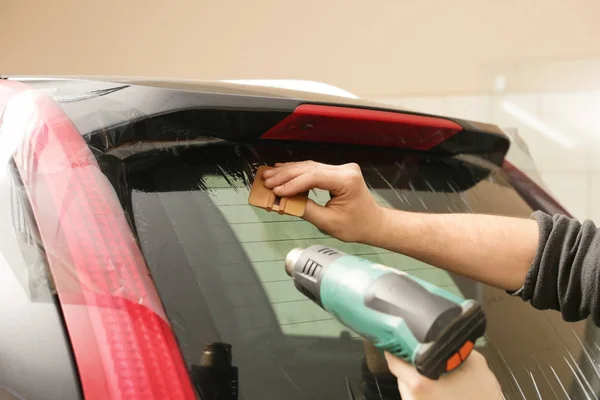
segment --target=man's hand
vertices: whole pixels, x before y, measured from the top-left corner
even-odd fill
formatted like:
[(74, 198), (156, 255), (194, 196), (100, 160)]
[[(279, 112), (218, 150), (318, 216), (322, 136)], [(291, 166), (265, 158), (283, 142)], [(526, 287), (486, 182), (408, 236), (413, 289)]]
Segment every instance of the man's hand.
[(367, 188), (358, 165), (354, 164), (347, 164), (339, 166), (326, 165), (310, 161), (292, 163), (276, 164), (275, 168), (264, 171), (265, 187), (272, 189), (275, 194), (281, 197), (290, 196), (316, 188), (329, 191), (332, 197), (326, 206), (321, 206), (310, 200), (307, 204), (304, 218), (325, 232), (343, 241), (352, 242), (369, 242), (369, 235), (377, 231), (383, 219), (381, 207), (377, 204)]
[(399, 390), (403, 400), (436, 400), (440, 399), (451, 400), (487, 399), (491, 400), (502, 399), (501, 388), (496, 378), (489, 368), (485, 359), (479, 352), (473, 351), (466, 361), (456, 370), (436, 381), (431, 380), (419, 374), (415, 368), (389, 353), (384, 353), (391, 372), (397, 377)]

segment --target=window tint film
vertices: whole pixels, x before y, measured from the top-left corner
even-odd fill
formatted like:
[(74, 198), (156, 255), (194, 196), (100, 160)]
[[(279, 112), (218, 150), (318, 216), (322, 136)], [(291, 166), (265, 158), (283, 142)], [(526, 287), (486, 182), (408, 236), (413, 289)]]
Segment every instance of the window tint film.
[[(235, 374), (233, 368), (219, 374), (206, 368), (206, 344), (221, 343), (231, 346), (232, 364), (238, 370), (240, 399), (347, 399), (346, 379), (356, 394), (366, 393), (368, 398), (386, 398), (384, 391), (396, 386), (372, 384), (364, 367), (365, 352), (362, 340), (295, 289), (283, 266), (283, 260), (290, 249), (319, 243), (405, 271), (463, 297), (475, 298), (483, 304), (490, 320), (487, 339), (478, 343), (479, 349), (487, 355), (507, 394), (538, 390), (529, 383), (529, 370), (522, 367), (524, 346), (530, 345), (544, 358), (539, 344), (563, 346), (561, 333), (546, 333), (547, 328), (566, 329), (555, 315), (540, 312), (498, 290), (480, 285), (407, 257), (365, 245), (341, 242), (328, 236), (303, 220), (264, 211), (248, 205), (248, 196), (257, 166), (287, 161), (312, 160), (332, 164), (358, 162), (372, 194), (380, 204), (397, 209), (437, 213), (460, 212), (486, 213), (527, 217), (532, 211), (513, 189), (499, 169), (489, 169), (459, 158), (447, 159), (364, 148), (267, 144), (249, 145), (215, 144), (205, 146), (156, 151), (130, 157), (125, 163), (125, 171), (112, 172), (112, 179), (119, 190), (197, 389), (208, 396), (226, 386)], [(555, 379), (543, 390), (557, 390), (572, 383), (567, 366), (553, 368), (567, 378)], [(320, 205), (330, 200), (327, 192), (315, 190), (309, 196)], [(521, 341), (522, 345), (512, 345), (510, 341)], [(554, 359), (543, 359), (550, 366)]]

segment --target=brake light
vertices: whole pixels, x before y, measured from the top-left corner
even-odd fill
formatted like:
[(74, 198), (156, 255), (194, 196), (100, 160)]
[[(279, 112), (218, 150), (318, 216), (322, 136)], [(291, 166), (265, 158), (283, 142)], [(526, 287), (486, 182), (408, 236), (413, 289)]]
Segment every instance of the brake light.
[(23, 137), (13, 157), (28, 194), (41, 236), (71, 342), (85, 399), (194, 399), (195, 395), (182, 357), (144, 260), (115, 193), (80, 134), (52, 99), (25, 85), (0, 81), (0, 101), (3, 92), (19, 90), (5, 106), (0, 127), (3, 134), (19, 135)]
[(304, 104), (297, 107), (294, 112), (262, 135), (261, 139), (274, 139), (379, 146), (423, 150), (428, 150), (443, 142), (464, 129), (460, 125), (452, 121), (440, 118), (409, 114), (397, 112), (323, 105)]

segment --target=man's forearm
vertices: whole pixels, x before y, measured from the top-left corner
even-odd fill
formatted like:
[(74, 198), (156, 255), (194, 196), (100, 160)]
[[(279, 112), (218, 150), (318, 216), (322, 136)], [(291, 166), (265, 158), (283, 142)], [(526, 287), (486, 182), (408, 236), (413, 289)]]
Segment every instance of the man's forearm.
[(398, 252), (449, 271), (507, 290), (518, 290), (522, 285), (536, 253), (539, 237), (538, 225), (534, 220), (475, 214), (422, 214), (387, 209), (383, 211), (383, 221), (380, 229), (366, 240), (368, 244)]

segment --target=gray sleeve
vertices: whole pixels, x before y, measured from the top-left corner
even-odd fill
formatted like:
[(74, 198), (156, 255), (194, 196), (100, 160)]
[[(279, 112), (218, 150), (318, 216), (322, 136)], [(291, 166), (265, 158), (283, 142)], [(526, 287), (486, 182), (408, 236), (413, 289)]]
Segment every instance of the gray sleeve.
[(540, 235), (537, 252), (522, 288), (512, 294), (530, 302), (537, 309), (553, 309), (561, 312), (564, 320), (572, 322), (584, 319), (591, 314), (595, 324), (600, 327), (600, 231), (592, 221), (587, 220), (581, 223), (574, 219), (558, 214), (551, 216), (537, 210), (532, 216), (538, 223)]

